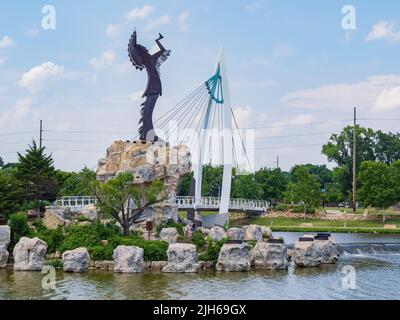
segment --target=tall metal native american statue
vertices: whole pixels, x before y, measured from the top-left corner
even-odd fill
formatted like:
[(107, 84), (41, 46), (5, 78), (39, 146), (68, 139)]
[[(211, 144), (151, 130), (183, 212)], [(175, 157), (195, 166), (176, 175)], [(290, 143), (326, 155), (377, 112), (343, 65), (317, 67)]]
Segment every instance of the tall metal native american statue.
[(165, 62), (170, 54), (170, 50), (166, 50), (160, 42), (163, 38), (163, 37), (160, 33), (158, 39), (155, 40), (159, 48), (159, 51), (153, 54), (149, 53), (147, 48), (137, 43), (137, 33), (135, 30), (130, 39), (128, 47), (129, 56), (133, 66), (140, 70), (146, 69), (148, 77), (147, 86), (145, 91), (142, 97), (146, 99), (142, 105), (139, 132), (140, 139), (143, 141), (155, 141), (159, 140), (154, 131), (152, 116), (158, 97), (162, 95), (162, 86), (160, 76), (160, 67), (163, 62)]

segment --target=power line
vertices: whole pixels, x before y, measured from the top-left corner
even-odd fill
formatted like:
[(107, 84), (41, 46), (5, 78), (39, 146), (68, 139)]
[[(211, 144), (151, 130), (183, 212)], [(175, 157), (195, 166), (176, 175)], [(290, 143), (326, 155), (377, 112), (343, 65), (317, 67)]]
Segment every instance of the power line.
[(243, 129), (252, 129), (256, 130), (261, 129), (265, 129), (282, 128), (286, 127), (305, 126), (314, 125), (325, 124), (343, 122), (347, 122), (353, 119), (344, 119), (342, 120), (337, 120), (318, 122), (314, 122), (299, 124), (293, 124), (281, 125), (277, 125), (262, 127), (252, 127), (240, 128)]
[(18, 132), (4, 133), (0, 133), (0, 136), (5, 136), (20, 135), (34, 133), (37, 131), (24, 131), (22, 132)]

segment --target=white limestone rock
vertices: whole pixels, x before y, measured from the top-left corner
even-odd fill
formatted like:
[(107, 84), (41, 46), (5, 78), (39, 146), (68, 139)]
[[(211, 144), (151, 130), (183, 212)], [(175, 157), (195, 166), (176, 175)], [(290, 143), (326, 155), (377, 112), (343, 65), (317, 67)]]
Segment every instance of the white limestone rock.
[(258, 241), (262, 241), (263, 239), (263, 231), (260, 225), (248, 225), (243, 227), (245, 233), (244, 238), (245, 241), (251, 241), (255, 240)]
[(288, 259), (287, 248), (284, 244), (276, 243), (258, 242), (255, 246), (250, 253), (250, 259), (251, 265), (257, 268), (269, 269), (274, 270), (283, 270), (287, 269), (289, 264)]
[(13, 251), (14, 261), (14, 271), (41, 271), (43, 267), (45, 262), (45, 258), (47, 251), (47, 244), (43, 241), (37, 237), (33, 238), (22, 237), (19, 241), (15, 246)]
[(168, 254), (168, 262), (166, 266), (162, 270), (162, 272), (172, 273), (195, 272), (199, 272), (199, 266), (197, 254), (195, 245), (183, 243), (176, 243), (169, 246), (167, 254)]
[(225, 244), (223, 245), (219, 254), (218, 261), (216, 265), (216, 270), (221, 271), (238, 272), (245, 271), (249, 271), (251, 266), (249, 258), (250, 258), (249, 252), (251, 248), (245, 243), (240, 244)]
[(224, 229), (223, 228), (218, 226), (215, 226), (211, 228), (209, 232), (209, 238), (210, 236), (213, 241), (219, 241), (223, 239), (224, 238), (226, 238), (226, 234)]
[(261, 226), (262, 234), (263, 234), (263, 238), (271, 238), (272, 236), (272, 231), (270, 227), (265, 226)]
[(163, 228), (160, 232), (159, 236), (160, 240), (162, 240), (166, 241), (170, 244), (172, 244), (177, 243), (179, 235), (177, 229), (174, 227), (170, 227), (172, 228)]
[(143, 272), (144, 264), (144, 249), (134, 246), (119, 246), (113, 251), (114, 267), (114, 272), (119, 273), (138, 273)]
[(331, 237), (327, 240), (321, 240), (317, 237), (314, 242), (315, 242), (315, 245), (319, 247), (322, 252), (323, 259), (322, 263), (325, 264), (336, 264), (340, 256), (340, 255), (336, 241), (332, 238)]
[(0, 268), (4, 268), (8, 265), (7, 264), (9, 256), (9, 252), (7, 250), (7, 246), (4, 244), (0, 244)]
[(11, 236), (11, 230), (9, 226), (7, 225), (1, 225), (0, 228), (0, 245), (3, 244), (4, 244), (7, 248), (10, 242)]
[(293, 253), (293, 258), (296, 265), (300, 267), (313, 267), (320, 266), (323, 262), (323, 256), (321, 248), (319, 245), (315, 244), (315, 241), (297, 241), (294, 248)]
[(87, 249), (85, 248), (77, 248), (77, 249), (66, 251), (62, 254), (63, 268), (64, 271), (69, 272), (85, 272), (88, 270), (90, 262), (90, 256)]
[(238, 228), (234, 227), (235, 228), (229, 228), (226, 232), (226, 238), (229, 240), (238, 240), (240, 241), (244, 239), (244, 231), (242, 228)]

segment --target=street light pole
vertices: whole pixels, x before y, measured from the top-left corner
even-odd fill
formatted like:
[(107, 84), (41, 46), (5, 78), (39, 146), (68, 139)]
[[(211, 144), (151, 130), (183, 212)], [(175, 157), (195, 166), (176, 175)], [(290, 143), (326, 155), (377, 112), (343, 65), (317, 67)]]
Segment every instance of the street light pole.
[(353, 212), (357, 211), (356, 210), (356, 141), (357, 134), (356, 136), (356, 106), (354, 109), (354, 117), (353, 136), (353, 173), (352, 190), (353, 198), (352, 196), (353, 202)]

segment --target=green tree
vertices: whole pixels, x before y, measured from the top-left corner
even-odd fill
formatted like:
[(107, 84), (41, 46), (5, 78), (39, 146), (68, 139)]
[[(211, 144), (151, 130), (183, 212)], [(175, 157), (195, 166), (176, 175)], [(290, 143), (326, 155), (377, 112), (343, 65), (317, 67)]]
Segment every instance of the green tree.
[(45, 147), (38, 148), (34, 140), (32, 144), (26, 151), (25, 155), (18, 154), (18, 158), (19, 160), (16, 167), (15, 176), (18, 180), (24, 193), (24, 201), (34, 201), (36, 204), (37, 211), (42, 211), (42, 204), (44, 200), (53, 201), (56, 199), (58, 191), (58, 185), (56, 177), (56, 172), (53, 165), (53, 160), (51, 155), (45, 155)]
[(332, 184), (333, 176), (332, 171), (325, 166), (327, 165), (319, 165), (308, 164), (304, 165), (295, 165), (291, 170), (291, 172), (292, 180), (296, 181), (296, 176), (297, 178), (296, 172), (299, 168), (303, 167), (307, 168), (307, 169), (310, 174), (314, 174), (318, 179), (320, 182), (321, 189), (326, 189), (331, 182)]
[(364, 203), (364, 206), (371, 206), (386, 209), (395, 203), (398, 198), (398, 194), (396, 194), (396, 189), (399, 182), (395, 179), (397, 174), (396, 172), (397, 168), (393, 165), (389, 165), (382, 162), (364, 161), (361, 166), (358, 178), (360, 185), (358, 192), (359, 199)]
[(253, 174), (248, 174), (246, 175), (237, 175), (233, 182), (231, 194), (233, 198), (256, 199), (262, 199), (263, 191), (261, 185), (257, 182)]
[(133, 175), (128, 172), (117, 174), (116, 177), (105, 182), (95, 181), (93, 184), (93, 192), (97, 199), (97, 206), (100, 211), (113, 217), (122, 226), (124, 235), (128, 236), (130, 227), (143, 213), (151, 205), (164, 201), (168, 196), (164, 189), (163, 183), (159, 180), (155, 180), (147, 184), (134, 184)]
[(385, 133), (381, 131), (377, 131), (375, 134), (375, 142), (376, 140), (375, 148), (376, 160), (384, 162), (387, 164), (391, 164), (400, 159), (400, 133)]
[(266, 200), (276, 199), (277, 201), (282, 199), (283, 193), (286, 189), (290, 179), (290, 176), (286, 172), (282, 172), (281, 169), (275, 169), (263, 168), (255, 172), (255, 178), (257, 182), (262, 188), (262, 194), (261, 199)]
[(15, 178), (11, 170), (0, 169), (0, 214), (8, 216), (12, 213), (18, 211), (22, 195), (19, 183)]
[(77, 172), (65, 172), (58, 169), (56, 175), (60, 188), (59, 196), (92, 196), (92, 191), (91, 186), (96, 179), (96, 173), (92, 170), (86, 167), (84, 167), (81, 171)]
[(300, 203), (304, 205), (304, 213), (306, 218), (306, 213), (308, 208), (318, 207), (321, 202), (321, 190), (320, 183), (318, 179), (315, 175), (309, 173), (308, 167), (299, 167), (296, 171), (296, 182), (290, 182), (284, 196), (287, 201), (294, 203)]
[[(344, 184), (342, 188), (346, 191), (346, 198), (350, 198), (352, 186), (352, 172), (353, 166), (352, 162), (353, 154), (353, 126), (347, 126), (342, 130), (340, 134), (333, 134), (330, 138), (327, 144), (323, 145), (322, 153), (325, 154), (330, 162), (335, 162), (338, 166), (343, 168), (342, 174), (344, 174), (344, 178), (342, 182)], [(356, 126), (356, 138), (357, 142), (356, 157), (356, 172), (358, 172), (362, 161), (373, 161), (376, 159), (375, 152), (375, 133), (372, 129)]]
[(221, 192), (222, 187), (223, 167), (221, 166), (216, 166), (216, 167), (209, 165), (205, 165), (203, 168), (202, 192), (202, 195), (206, 197), (219, 197)]
[(3, 168), (4, 164), (4, 162), (2, 158), (0, 156), (0, 168)]

